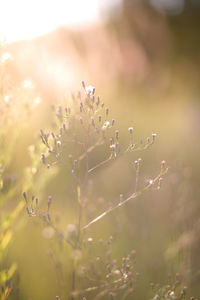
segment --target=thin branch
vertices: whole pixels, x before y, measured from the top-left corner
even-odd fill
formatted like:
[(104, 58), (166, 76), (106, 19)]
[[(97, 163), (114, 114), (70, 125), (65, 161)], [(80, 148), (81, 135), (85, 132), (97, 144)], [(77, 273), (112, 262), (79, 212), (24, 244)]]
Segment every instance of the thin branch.
[(115, 159), (118, 158), (118, 157), (123, 155), (130, 151), (131, 152), (133, 152), (145, 150), (149, 148), (153, 143), (152, 141), (151, 143), (150, 143), (146, 145), (142, 148), (141, 147), (137, 148), (133, 148), (133, 145), (129, 145), (127, 149), (123, 152), (119, 153), (116, 157), (112, 155), (107, 159), (101, 162), (95, 166), (88, 170), (88, 173), (90, 173), (94, 171), (96, 169), (109, 162), (110, 161)]
[[(77, 291), (77, 295), (81, 295), (85, 293), (93, 291), (107, 287), (109, 287), (111, 285), (118, 283), (122, 281), (122, 278), (118, 278), (120, 279), (117, 279), (111, 282), (102, 284), (103, 285), (89, 287), (83, 290)], [(104, 291), (103, 292), (107, 293), (108, 290)]]
[(168, 169), (167, 167), (165, 170), (160, 172), (160, 174), (153, 179), (154, 180), (148, 181), (150, 182), (139, 191), (134, 193), (123, 201), (112, 207), (107, 210), (97, 217), (91, 221), (86, 225), (81, 229), (84, 230), (91, 226), (91, 225), (95, 223), (107, 215), (111, 212), (127, 203), (128, 202), (132, 199), (134, 199), (141, 195), (142, 194), (156, 183), (161, 177), (162, 176), (167, 173)]
[(99, 167), (114, 159), (115, 157), (114, 156), (110, 156), (109, 158), (101, 162), (95, 166), (88, 170), (88, 173), (90, 173)]

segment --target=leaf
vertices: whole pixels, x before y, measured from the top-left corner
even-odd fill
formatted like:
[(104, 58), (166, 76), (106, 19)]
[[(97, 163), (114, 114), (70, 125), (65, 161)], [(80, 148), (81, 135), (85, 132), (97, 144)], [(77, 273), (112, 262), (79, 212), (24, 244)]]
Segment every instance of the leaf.
[(6, 281), (10, 280), (13, 276), (14, 274), (17, 269), (17, 264), (15, 263), (8, 269), (10, 270), (4, 270), (0, 272), (0, 283), (2, 284), (6, 283)]
[(6, 232), (3, 236), (0, 242), (0, 251), (5, 249), (10, 241), (12, 237), (12, 233), (10, 230)]

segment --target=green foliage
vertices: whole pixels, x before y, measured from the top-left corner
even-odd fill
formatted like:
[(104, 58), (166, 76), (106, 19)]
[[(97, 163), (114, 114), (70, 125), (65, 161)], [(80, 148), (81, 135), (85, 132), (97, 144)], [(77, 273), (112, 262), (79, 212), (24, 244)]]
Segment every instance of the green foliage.
[[(9, 295), (12, 288), (12, 279), (17, 270), (17, 264), (13, 263), (10, 267), (7, 262), (7, 254), (9, 247), (12, 242), (15, 233), (19, 227), (20, 222), (19, 217), (24, 208), (25, 204), (20, 195), (24, 186), (28, 190), (31, 188), (34, 180), (35, 172), (27, 172), (24, 165), (24, 170), (18, 174), (13, 171), (15, 162), (14, 159), (17, 146), (23, 135), (23, 132), (27, 125), (27, 121), (31, 114), (35, 106), (35, 100), (34, 91), (31, 85), (28, 86), (28, 81), (24, 81), (21, 87), (15, 86), (13, 81), (9, 72), (9, 68), (12, 63), (13, 58), (8, 53), (4, 53), (4, 48), (1, 44), (0, 49), (1, 62), (0, 63), (0, 147), (0, 207), (1, 211), (0, 216), (0, 295), (1, 300), (6, 299)], [(36, 168), (40, 160), (34, 157), (32, 152), (31, 163), (31, 169)]]

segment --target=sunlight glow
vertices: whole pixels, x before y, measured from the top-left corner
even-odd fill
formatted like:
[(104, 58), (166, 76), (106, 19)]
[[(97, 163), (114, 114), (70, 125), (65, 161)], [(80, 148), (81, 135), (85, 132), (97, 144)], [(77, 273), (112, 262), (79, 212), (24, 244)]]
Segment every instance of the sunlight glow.
[(5, 0), (1, 1), (0, 18), (0, 32), (6, 36), (8, 42), (24, 39), (30, 39), (48, 32), (58, 27), (63, 25), (71, 27), (87, 25), (99, 21), (100, 14), (99, 11), (99, 6), (100, 0), (51, 0)]

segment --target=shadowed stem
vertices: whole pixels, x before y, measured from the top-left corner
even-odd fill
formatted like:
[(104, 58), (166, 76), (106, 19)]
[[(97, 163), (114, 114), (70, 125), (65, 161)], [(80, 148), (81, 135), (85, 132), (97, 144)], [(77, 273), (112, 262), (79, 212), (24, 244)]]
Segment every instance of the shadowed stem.
[[(88, 175), (89, 166), (88, 157), (88, 144), (89, 132), (89, 128), (86, 136), (85, 137), (84, 149), (85, 153), (85, 173), (82, 184), (79, 184), (77, 187), (77, 193), (79, 206), (78, 221), (77, 236), (76, 243), (74, 249), (75, 250), (79, 248), (80, 247), (81, 231), (81, 225), (83, 210), (83, 203), (85, 195), (85, 189), (87, 185)], [(76, 268), (77, 267), (73, 266), (72, 279), (72, 291), (71, 300), (73, 300), (75, 299), (73, 293), (75, 292), (76, 288)]]
[[(80, 240), (81, 234), (81, 226), (82, 214), (83, 204), (84, 190), (83, 185), (79, 186), (78, 184), (77, 189), (78, 198), (79, 208), (77, 230), (77, 237), (76, 242), (74, 247), (74, 251), (78, 249), (79, 247)], [(76, 267), (77, 266), (73, 265), (72, 278), (72, 288), (71, 300), (74, 300), (74, 293), (76, 289)], [(75, 254), (76, 256), (76, 253)]]

